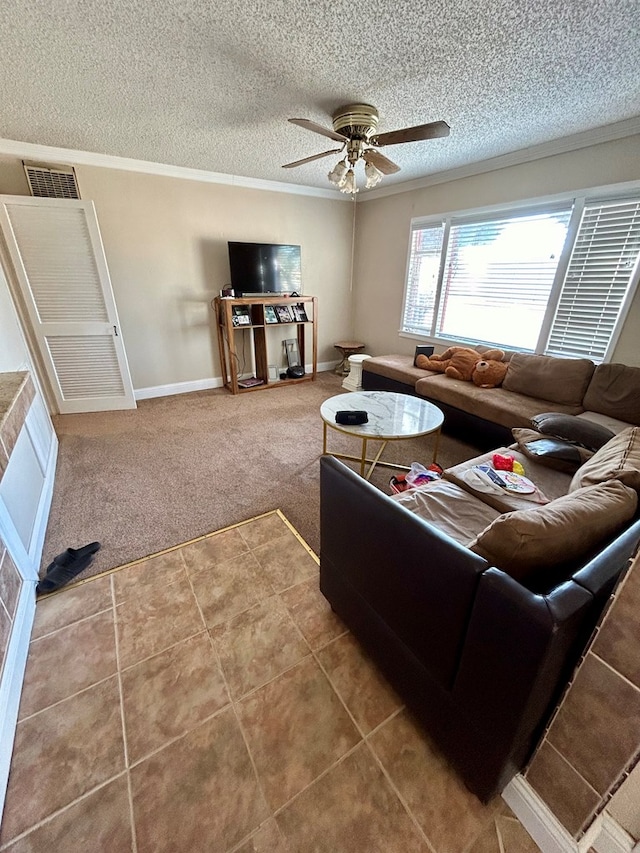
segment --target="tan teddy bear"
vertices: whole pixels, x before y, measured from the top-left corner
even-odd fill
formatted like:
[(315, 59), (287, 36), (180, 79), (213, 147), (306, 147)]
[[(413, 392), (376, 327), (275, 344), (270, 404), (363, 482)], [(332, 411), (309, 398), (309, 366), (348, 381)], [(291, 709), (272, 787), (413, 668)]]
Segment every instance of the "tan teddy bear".
[(507, 362), (491, 359), (483, 359), (476, 363), (471, 378), (473, 383), (479, 387), (484, 388), (493, 388), (501, 385), (505, 377), (508, 366)]
[(449, 377), (462, 380), (470, 381), (476, 364), (482, 360), (495, 360), (500, 361), (504, 355), (504, 351), (497, 349), (489, 350), (482, 354), (471, 348), (458, 346), (452, 346), (439, 355), (434, 355), (428, 358), (422, 355), (417, 357), (415, 365), (421, 368), (445, 373)]

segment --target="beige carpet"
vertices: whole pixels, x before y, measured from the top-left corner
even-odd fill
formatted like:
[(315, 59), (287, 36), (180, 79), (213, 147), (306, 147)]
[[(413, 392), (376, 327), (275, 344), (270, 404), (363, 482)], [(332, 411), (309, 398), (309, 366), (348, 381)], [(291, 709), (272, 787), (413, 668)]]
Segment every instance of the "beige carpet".
[[(322, 425), (318, 411), (322, 401), (342, 391), (340, 378), (329, 372), (319, 374), (317, 381), (235, 396), (223, 389), (141, 401), (137, 410), (58, 416), (54, 422), (60, 445), (55, 487), (43, 555), (42, 570), (63, 550), (98, 539), (103, 546), (80, 578), (85, 578), (273, 509), (281, 509), (312, 549), (319, 553), (319, 461), (322, 451)], [(432, 440), (428, 437), (389, 445), (383, 458), (405, 463), (431, 460)], [(470, 445), (442, 436), (438, 462), (445, 468), (475, 454)], [(329, 449), (358, 452), (360, 443), (331, 431)], [(391, 469), (378, 468), (371, 482), (388, 492)]]

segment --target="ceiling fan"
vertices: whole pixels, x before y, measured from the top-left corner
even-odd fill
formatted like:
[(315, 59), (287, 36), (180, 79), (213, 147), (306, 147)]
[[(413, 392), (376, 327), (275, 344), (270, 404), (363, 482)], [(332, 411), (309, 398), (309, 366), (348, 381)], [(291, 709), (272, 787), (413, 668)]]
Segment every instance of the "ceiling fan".
[(344, 152), (344, 158), (338, 162), (328, 176), (329, 180), (343, 192), (353, 194), (358, 192), (353, 168), (359, 159), (365, 161), (366, 188), (374, 187), (384, 175), (396, 173), (401, 168), (376, 149), (383, 146), (445, 137), (449, 135), (450, 127), (445, 121), (438, 121), (379, 134), (376, 134), (378, 122), (378, 110), (369, 104), (349, 104), (338, 109), (332, 116), (332, 130), (310, 120), (302, 118), (291, 118), (287, 121), (341, 143), (339, 147), (286, 164), (282, 168), (293, 168), (339, 152)]

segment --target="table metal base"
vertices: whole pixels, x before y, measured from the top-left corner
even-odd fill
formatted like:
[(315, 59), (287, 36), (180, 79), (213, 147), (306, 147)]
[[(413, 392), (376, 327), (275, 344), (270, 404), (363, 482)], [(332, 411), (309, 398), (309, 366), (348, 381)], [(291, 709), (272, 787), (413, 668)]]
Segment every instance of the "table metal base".
[[(394, 439), (380, 439), (361, 436), (362, 451), (360, 456), (345, 454), (327, 450), (327, 429), (330, 425), (323, 421), (323, 455), (328, 453), (336, 458), (360, 462), (360, 476), (369, 481), (376, 466), (409, 471), (410, 467), (395, 463), (385, 462), (380, 459), (387, 445), (391, 441), (409, 440), (405, 437)], [(373, 459), (367, 458), (367, 446), (369, 441), (378, 441), (382, 442), (381, 446)], [(429, 434), (434, 436), (434, 444), (432, 462), (436, 462), (441, 431), (439, 427), (435, 432)], [(365, 475), (366, 464), (370, 466)], [(345, 434), (343, 430), (337, 430)]]

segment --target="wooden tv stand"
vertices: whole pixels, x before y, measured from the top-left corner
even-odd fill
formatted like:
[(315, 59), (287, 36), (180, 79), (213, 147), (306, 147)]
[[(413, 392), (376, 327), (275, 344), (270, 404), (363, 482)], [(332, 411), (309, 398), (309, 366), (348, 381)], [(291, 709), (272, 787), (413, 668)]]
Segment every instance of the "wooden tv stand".
[[(305, 296), (288, 297), (276, 296), (256, 296), (239, 298), (217, 297), (212, 302), (216, 315), (216, 325), (222, 376), (225, 387), (235, 394), (315, 380), (317, 371), (317, 297)], [(275, 379), (269, 377), (268, 345), (275, 349), (275, 343), (269, 340), (268, 329), (280, 328), (285, 338), (296, 337), (302, 364), (306, 363), (305, 358), (308, 329), (311, 333), (312, 359), (312, 372), (299, 378)], [(258, 385), (244, 388), (239, 386), (239, 368), (243, 350), (242, 341), (238, 347), (238, 334), (249, 332), (250, 345), (248, 362), (251, 369), (251, 355), (255, 366), (255, 378), (263, 381)], [(274, 311), (283, 306), (291, 307), (303, 305), (307, 320), (285, 319), (273, 321)], [(281, 358), (278, 352), (277, 366)]]

